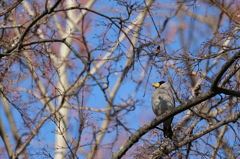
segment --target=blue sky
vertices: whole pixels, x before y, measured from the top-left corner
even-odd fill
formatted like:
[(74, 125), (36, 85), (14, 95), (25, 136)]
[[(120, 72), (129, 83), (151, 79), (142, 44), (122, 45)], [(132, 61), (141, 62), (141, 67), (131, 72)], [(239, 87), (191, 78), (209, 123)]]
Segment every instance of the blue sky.
[[(146, 73), (136, 95), (133, 100), (138, 100), (134, 110), (123, 116), (121, 120), (132, 133), (139, 128), (150, 121), (155, 118), (151, 108), (151, 95), (154, 90), (151, 83), (169, 79), (164, 74), (164, 69), (160, 70), (154, 66), (154, 62), (151, 60), (150, 67), (146, 69)], [(204, 50), (204, 42), (212, 38), (213, 33), (209, 26), (203, 24), (193, 18), (191, 18), (185, 13), (183, 19), (186, 25), (184, 37), (188, 46), (188, 51), (194, 57), (198, 54), (200, 49)], [(126, 100), (133, 95), (142, 73), (142, 68), (150, 57), (147, 53), (155, 50), (157, 45), (145, 49), (149, 52), (140, 52), (145, 56), (140, 58), (140, 62), (136, 62), (133, 70), (132, 68), (123, 81), (114, 101), (113, 104), (118, 105), (122, 105), (125, 103), (121, 100)], [(103, 21), (110, 22), (104, 18), (99, 16), (89, 12), (86, 19), (90, 21), (88, 25), (92, 27), (87, 34), (87, 40), (93, 49), (98, 48), (98, 43), (103, 42), (95, 37), (100, 34), (109, 29), (107, 35), (106, 42), (110, 41), (113, 42), (118, 38), (116, 33), (119, 31), (114, 25), (111, 29), (101, 26), (95, 27)], [(164, 31), (161, 35), (166, 41), (166, 52), (172, 56), (180, 57), (183, 53), (183, 49), (179, 32), (179, 19), (176, 17), (170, 19)], [(112, 89), (122, 72), (122, 66), (124, 66), (130, 45), (128, 40), (124, 40), (121, 46), (114, 52), (113, 56), (124, 54), (117, 62), (110, 62), (100, 69), (103, 76), (107, 76), (107, 69), (111, 64), (111, 74), (109, 77), (109, 88)], [(34, 151), (40, 151), (43, 146), (53, 154), (52, 147), (54, 145), (55, 137), (54, 130), (56, 125), (50, 120), (44, 124), (39, 133), (28, 147)], [(103, 95), (101, 90), (91, 78), (86, 84), (90, 85), (91, 92), (83, 92), (83, 89), (79, 93), (79, 98), (84, 97), (84, 102), (79, 104), (93, 108), (101, 109), (106, 107), (107, 103)], [(151, 13), (156, 24), (157, 28), (161, 28), (165, 19), (175, 12), (171, 7), (175, 7), (175, 2), (169, 1), (161, 1), (161, 4), (157, 3), (153, 6)], [(111, 17), (116, 16), (120, 16), (126, 18), (124, 7), (120, 6), (116, 1), (99, 1), (94, 4), (93, 9)], [(177, 73), (170, 69), (170, 77), (174, 80), (173, 87), (179, 92), (183, 99), (189, 99), (190, 95), (189, 84), (182, 81), (188, 80), (188, 77)], [(152, 20), (149, 16), (145, 18), (145, 24), (141, 32), (141, 43), (152, 41), (157, 35), (156, 29), (153, 26)], [(219, 11), (213, 7), (198, 0), (195, 5), (189, 5), (189, 10), (193, 11), (200, 14), (205, 17), (217, 14)], [(79, 123), (75, 118), (79, 114), (74, 110), (70, 110), (69, 123), (69, 140), (72, 137), (77, 137)], [(101, 125), (104, 112), (85, 111), (85, 113), (90, 113), (89, 123), (96, 123), (97, 127)], [(72, 60), (77, 68), (76, 70), (68, 70), (69, 78), (69, 83), (73, 82), (78, 74), (81, 70), (82, 65), (79, 59)], [(17, 126), (20, 130), (20, 136), (27, 131), (22, 126), (23, 121), (18, 111), (11, 106)], [(27, 78), (24, 80), (14, 85), (18, 88), (22, 87), (35, 91), (35, 82), (31, 79)], [(20, 97), (17, 99), (22, 102), (36, 99), (34, 97), (20, 90)], [(29, 112), (34, 112), (44, 106), (39, 102), (26, 105)], [(96, 50), (91, 53), (95, 60), (105, 55), (108, 49), (104, 50)], [(0, 114), (7, 133), (9, 132), (9, 123), (7, 123), (2, 107), (0, 107)], [(18, 76), (14, 77), (18, 79), (22, 74), (21, 64), (11, 67), (11, 71), (15, 71)], [(91, 135), (92, 128), (88, 127), (83, 134), (86, 139), (83, 143), (88, 143)], [(177, 67), (184, 69), (184, 64), (182, 61), (168, 60), (169, 65), (175, 63)], [(196, 66), (194, 71), (205, 70), (206, 61), (202, 61)], [(108, 139), (115, 137), (116, 131), (113, 131), (103, 138), (103, 143), (109, 142)], [(185, 112), (175, 115), (173, 123), (174, 126), (182, 117)], [(220, 30), (225, 31), (228, 27), (228, 23), (223, 23)], [(208, 74), (210, 78), (215, 75), (216, 67), (214, 67), (213, 71)], [(164, 60), (156, 63), (159, 68), (164, 64)], [(78, 42), (72, 45), (78, 51)], [(132, 20), (138, 15), (135, 12), (130, 19)], [(35, 114), (28, 113), (29, 117), (34, 118)], [(219, 69), (223, 63), (221, 61), (217, 66), (219, 71)], [(121, 128), (121, 133), (130, 134)], [(217, 47), (211, 50), (215, 52), (219, 51)], [(163, 9), (164, 4), (171, 9)], [(74, 100), (70, 100), (74, 105), (78, 103)], [(69, 57), (73, 58), (75, 57), (72, 53)], [(204, 122), (199, 124), (200, 127), (205, 124)], [(142, 3), (138, 1), (132, 1), (132, 5), (135, 2)], [(96, 75), (97, 79), (100, 79), (99, 75)], [(236, 41), (237, 46), (240, 41)], [(106, 77), (102, 80), (106, 82)], [(178, 101), (175, 106), (179, 106)], [(85, 146), (88, 151), (89, 146)], [(52, 89), (49, 85), (49, 91)], [(2, 140), (0, 145), (3, 146)], [(57, 105), (57, 101), (53, 102)], [(109, 131), (113, 130), (109, 127)], [(109, 43), (109, 46), (114, 45)], [(210, 60), (210, 64), (213, 60), (213, 59)], [(10, 134), (10, 139), (13, 137)], [(179, 33), (174, 34), (175, 31)], [(143, 143), (141, 140), (139, 144)], [(86, 87), (85, 89), (90, 89)]]

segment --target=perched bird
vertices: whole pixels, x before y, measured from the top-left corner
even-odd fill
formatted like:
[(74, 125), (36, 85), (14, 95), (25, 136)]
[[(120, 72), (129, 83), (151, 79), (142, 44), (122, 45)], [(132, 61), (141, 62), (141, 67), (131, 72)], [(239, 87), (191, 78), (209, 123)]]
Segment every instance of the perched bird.
[[(161, 81), (157, 83), (153, 83), (152, 86), (156, 88), (152, 95), (152, 109), (156, 116), (159, 116), (167, 111), (168, 111), (172, 110), (175, 106), (175, 102), (173, 96), (173, 94), (171, 90), (169, 85), (164, 81)], [(173, 118), (174, 117), (171, 117), (163, 122), (163, 128), (164, 136), (169, 138), (172, 139), (173, 134), (172, 130), (171, 125)]]

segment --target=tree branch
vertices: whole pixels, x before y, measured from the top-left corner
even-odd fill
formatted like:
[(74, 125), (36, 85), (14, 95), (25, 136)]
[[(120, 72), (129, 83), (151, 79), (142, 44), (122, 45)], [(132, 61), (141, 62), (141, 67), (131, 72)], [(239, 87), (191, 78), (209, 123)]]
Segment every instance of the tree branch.
[[(237, 113), (226, 119), (213, 125), (209, 125), (209, 127), (202, 131), (186, 139), (183, 140), (185, 141), (182, 141), (175, 143), (175, 146), (167, 146), (164, 150), (164, 151), (169, 152), (170, 152), (189, 143), (190, 142), (191, 142), (197, 139), (214, 130), (218, 128), (231, 122), (234, 122), (240, 118), (240, 113)], [(162, 156), (165, 154), (162, 150), (159, 155), (163, 155)]]
[(220, 80), (223, 75), (232, 64), (239, 58), (240, 58), (240, 51), (238, 51), (234, 56), (223, 65), (221, 69), (216, 76), (216, 77), (213, 82), (211, 88), (212, 91), (216, 91), (217, 85), (218, 84)]
[(181, 105), (166, 113), (156, 118), (150, 122), (146, 124), (139, 129), (133, 134), (132, 134), (126, 142), (118, 151), (113, 154), (112, 159), (117, 159), (122, 157), (138, 140), (150, 130), (154, 128), (161, 123), (167, 119), (185, 110), (189, 109), (189, 108), (198, 104), (216, 95), (217, 94), (213, 92), (209, 90), (209, 91), (202, 95), (196, 98), (194, 98), (186, 103)]
[(217, 87), (215, 90), (216, 92), (220, 94), (221, 93), (228, 95), (230, 95), (240, 97), (240, 91), (232, 90), (227, 89), (222, 87)]

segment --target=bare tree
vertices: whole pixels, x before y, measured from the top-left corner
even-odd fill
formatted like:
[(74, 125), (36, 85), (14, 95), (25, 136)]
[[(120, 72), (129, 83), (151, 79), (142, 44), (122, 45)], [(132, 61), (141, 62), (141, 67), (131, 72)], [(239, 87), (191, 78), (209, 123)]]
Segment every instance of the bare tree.
[[(0, 71), (1, 75), (0, 80), (1, 113), (0, 122), (1, 149), (0, 153), (3, 158), (94, 158), (229, 158), (239, 158), (239, 132), (240, 62), (239, 31), (240, 1), (236, 0), (228, 1), (219, 0), (201, 1), (166, 1), (148, 0), (144, 1), (112, 0), (106, 1), (86, 0), (6, 1), (2, 0), (0, 12)], [(172, 110), (158, 117), (154, 115), (151, 109), (151, 95), (154, 90), (151, 86), (151, 82), (157, 82), (164, 80), (170, 84), (177, 106)], [(160, 123), (174, 116), (173, 125), (173, 139), (164, 138)]]

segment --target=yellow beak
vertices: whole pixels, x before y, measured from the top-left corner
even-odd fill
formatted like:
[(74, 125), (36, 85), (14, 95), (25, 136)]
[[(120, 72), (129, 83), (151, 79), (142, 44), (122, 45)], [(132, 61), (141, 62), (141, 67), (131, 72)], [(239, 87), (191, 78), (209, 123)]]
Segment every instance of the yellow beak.
[(157, 88), (161, 85), (158, 83), (153, 83), (152, 85), (153, 87)]

